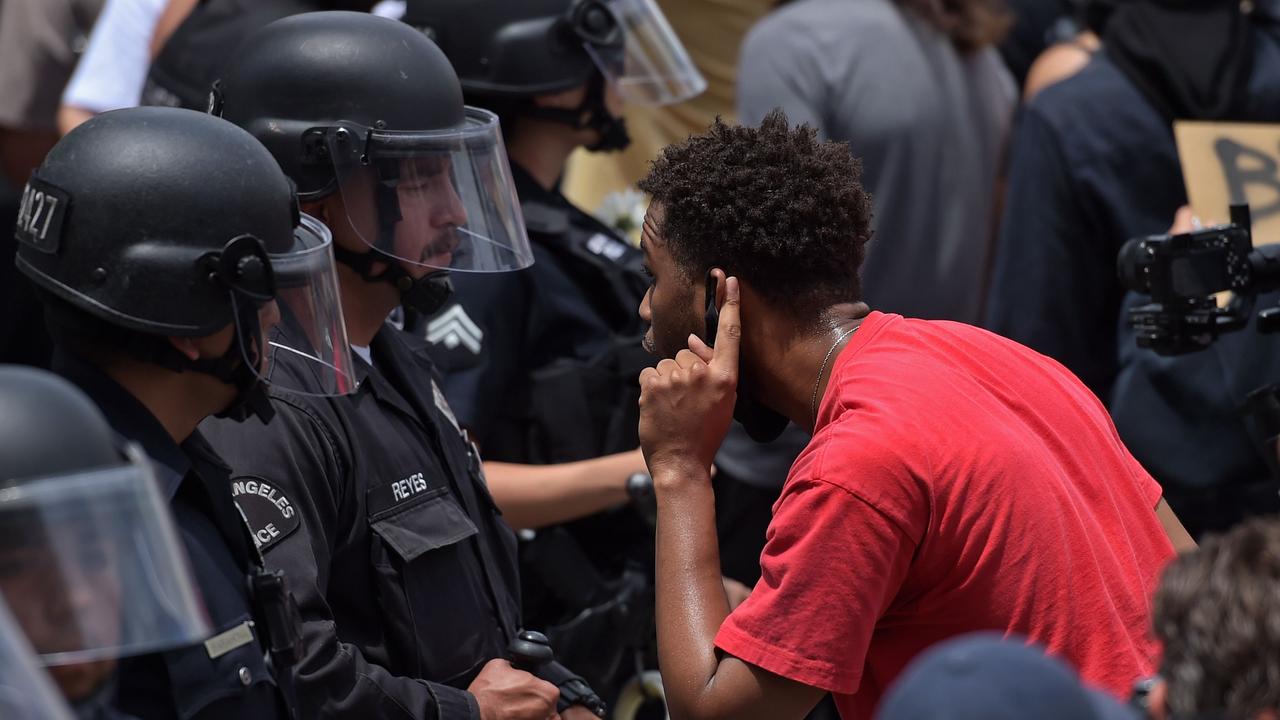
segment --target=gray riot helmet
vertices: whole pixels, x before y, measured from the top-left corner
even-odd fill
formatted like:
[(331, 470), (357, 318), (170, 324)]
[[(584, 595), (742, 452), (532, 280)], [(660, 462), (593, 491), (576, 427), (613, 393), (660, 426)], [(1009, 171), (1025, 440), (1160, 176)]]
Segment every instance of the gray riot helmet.
[[(706, 83), (654, 0), (408, 0), (404, 20), (434, 38), (452, 62), (468, 96), (506, 105), (519, 98), (527, 101), (515, 104), (518, 113), (598, 130), (602, 138), (591, 150), (617, 150), (629, 143), (622, 119), (612, 115), (605, 105), (604, 83), (612, 84), (624, 100), (645, 105), (665, 105), (689, 99), (705, 90)], [(560, 92), (585, 85), (588, 92), (580, 108), (569, 110), (538, 107), (528, 100), (532, 97)]]
[[(240, 419), (252, 413), (270, 417), (263, 379), (274, 379), (282, 389), (338, 395), (352, 390), (351, 362), (333, 268), (331, 235), (321, 223), (300, 214), (292, 185), (271, 156), (254, 138), (232, 124), (197, 112), (166, 108), (135, 108), (102, 114), (81, 125), (59, 141), (33, 175), (24, 192), (17, 225), (17, 265), (42, 290), (55, 342), (115, 346), (133, 357), (177, 370), (208, 373), (239, 388), (239, 399), (221, 414)], [(233, 326), (230, 346), (221, 357), (192, 360), (174, 349), (165, 337), (203, 337), (217, 334)], [(284, 356), (305, 358), (314, 380), (293, 387), (272, 368)], [(287, 342), (270, 328), (284, 320), (304, 331), (291, 333)]]
[(108, 680), (119, 658), (193, 644), (207, 638), (210, 628), (166, 503), (141, 449), (119, 440), (95, 405), (68, 381), (45, 371), (15, 365), (0, 367), (0, 505), (0, 592), (38, 656), (70, 701), (87, 702)]
[(361, 13), (319, 11), (278, 20), (253, 33), (240, 47), (211, 92), (210, 111), (248, 130), (268, 148), (298, 185), (301, 200), (316, 201), (340, 192), (344, 218), (329, 218), (330, 223), (346, 223), (362, 245), (358, 250), (336, 245), (336, 257), (369, 281), (394, 283), (409, 306), (428, 314), (441, 305), (448, 292), (447, 272), (502, 272), (527, 267), (533, 260), (496, 117), (487, 111), (465, 107), (457, 77), (443, 53), (422, 34), (397, 21)]
[(72, 712), (51, 682), (46, 673), (39, 668), (28, 642), (0, 598), (0, 717), (10, 720), (73, 720)]

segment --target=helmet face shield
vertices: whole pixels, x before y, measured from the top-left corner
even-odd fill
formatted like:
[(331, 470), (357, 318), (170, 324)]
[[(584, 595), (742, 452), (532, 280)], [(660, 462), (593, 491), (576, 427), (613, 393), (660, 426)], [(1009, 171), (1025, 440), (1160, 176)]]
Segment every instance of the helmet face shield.
[[(326, 396), (344, 395), (354, 390), (355, 381), (333, 259), (332, 237), (328, 227), (304, 213), (294, 233), (294, 245), (288, 253), (267, 254), (275, 294), (265, 300), (247, 291), (233, 291), (232, 296), (244, 360), (259, 378), (275, 387), (299, 394)], [(256, 317), (246, 314), (256, 305)], [(266, 353), (259, 352), (265, 338)], [(287, 372), (282, 368), (286, 365), (292, 369)]]
[(9, 720), (72, 720), (72, 713), (47, 676), (37, 665), (28, 642), (5, 606), (4, 602), (0, 599), (0, 716)]
[[(74, 696), (65, 674), (86, 693), (109, 672), (115, 659), (188, 645), (204, 640), (210, 633), (208, 619), (198, 598), (179, 538), (145, 457), (133, 449), (133, 462), (116, 467), (26, 481), (0, 490), (0, 590), (32, 646), (69, 696)], [(56, 666), (81, 666), (60, 671)]]
[(706, 90), (706, 82), (654, 0), (586, 0), (573, 9), (573, 20), (577, 33), (583, 38), (586, 51), (597, 67), (627, 101), (645, 105), (668, 105), (690, 99)]
[(462, 272), (503, 272), (531, 266), (533, 260), (496, 115), (468, 106), (462, 127), (420, 132), (390, 132), (347, 123), (328, 133), (328, 144), (348, 222), (358, 237), (372, 249), (402, 263), (415, 276), (435, 269)]

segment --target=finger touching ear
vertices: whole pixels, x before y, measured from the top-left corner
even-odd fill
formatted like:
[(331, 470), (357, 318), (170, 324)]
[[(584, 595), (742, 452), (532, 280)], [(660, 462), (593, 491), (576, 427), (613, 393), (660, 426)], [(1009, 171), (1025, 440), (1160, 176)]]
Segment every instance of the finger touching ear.
[(713, 359), (711, 365), (722, 372), (731, 373), (736, 379), (739, 357), (739, 348), (741, 341), (742, 330), (740, 318), (740, 286), (737, 277), (731, 277), (724, 280), (725, 298), (719, 316), (716, 345), (713, 349)]

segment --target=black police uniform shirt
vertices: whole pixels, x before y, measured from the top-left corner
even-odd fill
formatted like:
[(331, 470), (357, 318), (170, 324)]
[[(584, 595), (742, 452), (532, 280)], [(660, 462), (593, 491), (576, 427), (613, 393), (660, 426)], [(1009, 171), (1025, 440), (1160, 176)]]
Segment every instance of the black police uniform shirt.
[[(285, 570), (303, 618), (304, 656), (297, 666), (296, 691), (301, 717), (479, 718), (478, 705), (465, 689), (488, 660), (503, 656), (520, 620), (514, 534), (502, 520), (488, 492), (475, 453), (457, 426), (435, 380), (435, 371), (422, 342), (388, 325), (371, 342), (372, 366), (356, 358), (357, 391), (348, 396), (327, 398), (272, 391), (275, 416), (270, 423), (208, 421), (203, 430), (233, 467), (232, 492), (249, 521), (269, 567)], [(285, 361), (276, 367), (306, 384), (307, 369)]]
[[(637, 311), (648, 286), (642, 252), (558, 194), (543, 188), (525, 171), (513, 162), (512, 169), (535, 260), (531, 267), (514, 273), (491, 276), (455, 273), (452, 278), (455, 290), (450, 303), (426, 322), (424, 334), (443, 376), (443, 389), (459, 420), (483, 449), (485, 459), (525, 463), (551, 463), (585, 459), (638, 448), (634, 414), (639, 370), (653, 362), (640, 345), (645, 328)], [(618, 409), (630, 414), (624, 418), (614, 417)]]
[(259, 633), (249, 589), (250, 576), (260, 559), (243, 520), (233, 503), (228, 488), (230, 471), (198, 431), (178, 446), (156, 418), (136, 398), (94, 366), (60, 350), (54, 355), (53, 370), (79, 386), (98, 406), (117, 434), (140, 444), (150, 458), (163, 496), (167, 498), (215, 635), (208, 642), (170, 651), (124, 659), (118, 667), (115, 707), (142, 720), (182, 718), (253, 720), (290, 717), (266, 656), (265, 642)]
[[(443, 388), (461, 424), (475, 437), (487, 460), (534, 464), (550, 464), (588, 459), (638, 448), (638, 373), (655, 361), (641, 346), (644, 327), (637, 311), (648, 285), (641, 252), (558, 194), (542, 188), (521, 167), (511, 166), (535, 260), (532, 266), (519, 272), (486, 276), (455, 273), (453, 301), (427, 322), (425, 332), (432, 355), (444, 373)], [(631, 567), (652, 568), (653, 532), (630, 507), (624, 507), (544, 530), (522, 548), (522, 607), (527, 623), (552, 635), (560, 660), (580, 671), (598, 691), (608, 693), (613, 680), (604, 668), (615, 667), (620, 658), (601, 653), (585, 636), (601, 632), (592, 622), (565, 622), (629, 585), (618, 582)], [(616, 613), (625, 603), (598, 607), (594, 618), (618, 638), (630, 637), (641, 614)], [(594, 572), (584, 572), (577, 562), (586, 562)], [(566, 587), (565, 576), (576, 579)]]
[[(1225, 509), (1226, 518), (1205, 505), (1211, 497), (1221, 497), (1227, 487), (1270, 485), (1264, 459), (1251, 440), (1237, 409), (1249, 390), (1276, 381), (1280, 358), (1280, 341), (1248, 330), (1223, 337), (1207, 351), (1167, 358), (1137, 347), (1124, 310), (1144, 300), (1135, 294), (1124, 295), (1115, 275), (1119, 249), (1128, 238), (1167, 232), (1177, 209), (1187, 201), (1173, 135), (1162, 117), (1103, 52), (1098, 54), (1080, 73), (1039, 93), (1023, 110), (1013, 144), (1004, 219), (987, 307), (986, 327), (1062, 361), (1107, 403), (1123, 440), (1147, 470), (1160, 481), (1171, 504), (1192, 532), (1226, 524), (1240, 515), (1238, 510)], [(1254, 33), (1254, 69), (1249, 88), (1249, 121), (1280, 121), (1280, 42), (1274, 32)], [(1259, 511), (1280, 511), (1272, 488)]]

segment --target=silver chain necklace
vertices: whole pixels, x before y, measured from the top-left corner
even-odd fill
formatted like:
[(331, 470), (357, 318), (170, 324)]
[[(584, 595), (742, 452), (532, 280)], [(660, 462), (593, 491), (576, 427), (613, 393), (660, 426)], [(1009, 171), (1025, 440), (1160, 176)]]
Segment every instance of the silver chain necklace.
[(814, 384), (811, 399), (811, 412), (812, 423), (816, 430), (818, 392), (822, 377), (826, 371), (827, 366), (833, 354), (840, 343), (852, 335), (860, 326), (859, 324), (840, 335), (832, 345), (825, 356)]

